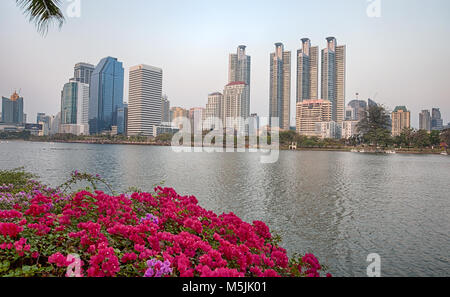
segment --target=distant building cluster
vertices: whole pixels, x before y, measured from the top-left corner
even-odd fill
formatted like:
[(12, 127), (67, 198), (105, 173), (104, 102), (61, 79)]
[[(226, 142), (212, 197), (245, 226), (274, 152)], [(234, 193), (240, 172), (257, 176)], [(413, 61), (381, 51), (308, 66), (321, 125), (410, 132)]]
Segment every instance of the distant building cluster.
[[(252, 135), (259, 135), (261, 131), (260, 117), (256, 114), (251, 114), (251, 57), (246, 54), (246, 45), (239, 45), (235, 53), (229, 54), (228, 71), (228, 81), (222, 90), (209, 93), (205, 107), (184, 108), (171, 106), (168, 96), (163, 94), (163, 69), (143, 64), (134, 66), (129, 69), (129, 88), (128, 104), (124, 102), (124, 72), (123, 63), (112, 57), (105, 57), (96, 65), (85, 63), (77, 63), (74, 67), (74, 77), (64, 84), (61, 91), (60, 112), (53, 117), (39, 112), (35, 123), (27, 125), (27, 117), (24, 113), (24, 100), (16, 91), (8, 98), (2, 97), (2, 111), (0, 119), (0, 130), (13, 131), (28, 129), (33, 135), (45, 136), (55, 134), (96, 135), (114, 135), (156, 137), (162, 134), (177, 132), (189, 123), (193, 132), (197, 133), (228, 128), (246, 133)], [(311, 137), (339, 139), (348, 139), (358, 135), (357, 125), (366, 115), (370, 107), (378, 104), (372, 100), (351, 100), (346, 107), (346, 45), (339, 45), (335, 37), (327, 37), (326, 47), (319, 52), (319, 46), (313, 46), (310, 39), (306, 38), (301, 39), (301, 48), (297, 50), (296, 60), (296, 116), (295, 127), (291, 127), (291, 71), (293, 62), (291, 52), (286, 50), (283, 43), (276, 43), (274, 52), (270, 54), (269, 115), (268, 127), (286, 131), (294, 129), (301, 135)], [(445, 126), (438, 107), (431, 110), (423, 110), (419, 116), (420, 129), (428, 131), (449, 129), (450, 123)], [(399, 106), (391, 114), (392, 136), (399, 136), (405, 128), (411, 128), (411, 112), (404, 106)], [(272, 118), (278, 119), (278, 123), (272, 123)]]

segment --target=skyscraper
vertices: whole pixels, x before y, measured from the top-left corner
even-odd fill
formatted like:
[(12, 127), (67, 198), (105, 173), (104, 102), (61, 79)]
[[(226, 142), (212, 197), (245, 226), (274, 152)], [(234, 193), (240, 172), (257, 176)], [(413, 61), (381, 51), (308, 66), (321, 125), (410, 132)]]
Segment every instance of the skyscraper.
[(204, 128), (203, 125), (203, 120), (204, 122), (206, 111), (205, 113), (205, 108), (199, 107), (194, 107), (189, 110), (189, 116), (191, 128), (194, 134), (200, 134), (202, 133)]
[(346, 45), (338, 46), (335, 37), (327, 37), (327, 48), (322, 50), (321, 73), (321, 95), (324, 100), (329, 100), (332, 104), (332, 120), (338, 123), (342, 122), (345, 117), (345, 99), (346, 77)]
[(74, 68), (74, 80), (85, 84), (90, 84), (91, 82), (91, 76), (95, 69), (95, 66), (87, 63), (77, 63)]
[(431, 123), (432, 125), (431, 115), (429, 110), (423, 110), (419, 115), (419, 128), (420, 130), (424, 130), (430, 132), (431, 130)]
[[(270, 118), (278, 117), (279, 119), (280, 129), (285, 130), (290, 130), (290, 110), (291, 76), (291, 51), (284, 51), (284, 45), (281, 43), (275, 43), (275, 52), (270, 54), (270, 78), (269, 111)], [(269, 124), (272, 125), (271, 119)]]
[(77, 135), (82, 134), (86, 135), (89, 134), (89, 99), (89, 85), (72, 80), (64, 85), (61, 95), (61, 124), (64, 132), (75, 134)]
[(162, 111), (162, 123), (167, 123), (171, 121), (170, 118), (170, 102), (167, 95), (166, 95), (162, 96), (161, 113)]
[(20, 97), (15, 91), (10, 98), (2, 97), (2, 121), (3, 123), (20, 125), (24, 124), (24, 115), (23, 111), (24, 107), (24, 102), (23, 97)]
[(162, 69), (155, 67), (141, 64), (130, 68), (129, 91), (128, 125), (128, 135), (134, 136), (139, 135), (150, 136), (154, 135), (154, 126), (158, 126), (161, 125), (162, 115), (161, 109), (162, 101), (162, 91), (163, 73)]
[(230, 54), (229, 59), (229, 83), (238, 82), (243, 82), (249, 87), (247, 87), (244, 99), (245, 103), (245, 108), (244, 115), (246, 119), (250, 114), (250, 99), (251, 77), (251, 57), (246, 54), (246, 45), (240, 45), (237, 50), (237, 54)]
[(302, 41), (302, 49), (297, 51), (297, 102), (300, 102), (304, 100), (318, 99), (318, 71), (319, 49), (317, 46), (311, 48), (311, 43), (310, 39), (304, 38)]
[(223, 96), (222, 107), (222, 119), (225, 128), (230, 117), (233, 121), (237, 121), (236, 124), (240, 127), (249, 116), (248, 111), (246, 97), (248, 86), (245, 82), (241, 81), (242, 82), (232, 82), (225, 86)]
[(432, 120), (431, 129), (440, 131), (443, 130), (443, 120), (441, 116), (441, 113), (439, 108), (433, 108), (432, 111)]
[[(38, 113), (37, 116), (36, 124), (42, 124), (43, 126), (43, 131), (49, 132), (51, 128), (51, 124), (52, 118), (51, 116), (48, 116), (44, 113)], [(48, 135), (48, 133), (44, 133), (44, 135)]]
[(346, 112), (345, 116), (345, 120), (354, 121), (360, 121), (365, 115), (367, 112), (368, 106), (367, 101), (355, 99), (357, 100), (352, 100), (347, 106), (347, 111), (351, 111), (350, 115)]
[(90, 91), (89, 120), (90, 134), (98, 134), (105, 131), (111, 131), (113, 126), (117, 126), (117, 109), (123, 107), (124, 70), (122, 63), (115, 58), (107, 57), (100, 61), (92, 74), (91, 80)]
[(395, 136), (399, 136), (402, 132), (404, 129), (412, 127), (411, 126), (411, 118), (410, 113), (405, 106), (397, 106), (393, 112), (392, 115), (392, 135)]
[(214, 92), (216, 93), (209, 94), (208, 97), (208, 102), (206, 106), (206, 116), (205, 114), (206, 125), (205, 129), (215, 129), (215, 119), (222, 119), (222, 110), (223, 98), (223, 94), (219, 92)]

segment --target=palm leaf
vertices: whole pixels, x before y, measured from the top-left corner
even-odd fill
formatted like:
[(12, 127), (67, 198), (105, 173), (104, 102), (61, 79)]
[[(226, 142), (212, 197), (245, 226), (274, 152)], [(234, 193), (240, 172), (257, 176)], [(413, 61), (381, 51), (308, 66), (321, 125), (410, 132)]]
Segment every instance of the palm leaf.
[(60, 8), (60, 4), (61, 0), (16, 0), (17, 5), (23, 10), (25, 14), (29, 16), (29, 21), (35, 23), (38, 31), (44, 35), (48, 32), (48, 27), (54, 22), (58, 23), (59, 27), (61, 28), (65, 20), (64, 16)]

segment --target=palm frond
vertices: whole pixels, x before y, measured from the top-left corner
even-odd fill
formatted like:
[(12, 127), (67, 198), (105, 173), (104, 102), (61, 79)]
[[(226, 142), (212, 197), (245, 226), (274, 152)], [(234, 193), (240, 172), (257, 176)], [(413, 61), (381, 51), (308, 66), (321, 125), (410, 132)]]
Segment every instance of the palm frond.
[(48, 32), (49, 26), (54, 22), (58, 23), (59, 27), (61, 28), (65, 20), (64, 16), (60, 8), (60, 4), (61, 0), (16, 0), (17, 5), (23, 10), (25, 14), (29, 16), (29, 21), (35, 23), (38, 31), (44, 35)]

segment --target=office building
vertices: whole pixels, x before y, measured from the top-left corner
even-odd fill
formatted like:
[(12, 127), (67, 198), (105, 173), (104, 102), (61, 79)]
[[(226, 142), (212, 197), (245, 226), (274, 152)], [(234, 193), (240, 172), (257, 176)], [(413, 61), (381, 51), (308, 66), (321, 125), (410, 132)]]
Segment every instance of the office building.
[(347, 106), (347, 107), (345, 111), (345, 120), (348, 121), (359, 121), (361, 120), (365, 117), (368, 110), (368, 106), (367, 101), (355, 99), (357, 100), (352, 100)]
[(115, 58), (110, 57), (106, 57), (99, 62), (92, 74), (90, 88), (89, 122), (89, 127), (91, 135), (100, 134), (105, 131), (110, 131), (113, 126), (117, 126), (117, 110), (123, 107), (124, 70), (122, 63)]
[(269, 106), (270, 126), (272, 126), (272, 118), (278, 118), (281, 131), (282, 130), (290, 130), (290, 119), (291, 85), (291, 51), (284, 51), (284, 45), (281, 43), (275, 43), (275, 52), (270, 54), (270, 83)]
[(443, 120), (441, 116), (441, 113), (439, 108), (434, 108), (432, 109), (431, 128), (432, 130), (436, 130), (440, 131), (443, 130)]
[(61, 97), (61, 120), (60, 122), (62, 129), (61, 133), (69, 133), (77, 135), (89, 135), (89, 85), (72, 80), (64, 85)]
[(431, 132), (432, 120), (431, 115), (429, 110), (423, 110), (419, 115), (419, 128), (420, 130), (424, 130), (430, 132)]
[(191, 131), (196, 134), (202, 134), (203, 130), (208, 128), (207, 127), (203, 127), (203, 122), (205, 118), (206, 114), (206, 112), (205, 108), (199, 107), (194, 107), (189, 110), (189, 116), (191, 128)]
[(141, 64), (130, 68), (129, 91), (128, 122), (128, 136), (135, 136), (139, 135), (148, 136), (153, 136), (154, 126), (160, 126), (162, 121), (162, 91), (163, 73), (162, 69), (155, 67)]
[(20, 97), (15, 91), (10, 98), (2, 97), (2, 122), (6, 124), (22, 125), (25, 123), (23, 110), (24, 108), (24, 102), (23, 97)]
[(38, 113), (36, 122), (37, 124), (41, 124), (43, 126), (41, 135), (39, 136), (46, 136), (50, 134), (52, 117), (50, 116), (48, 116), (44, 113)]
[(171, 122), (170, 117), (170, 102), (167, 95), (163, 95), (165, 96), (162, 96), (162, 102), (161, 106), (162, 120), (161, 118), (162, 123), (167, 123)]
[(95, 68), (95, 66), (87, 63), (77, 63), (74, 68), (74, 80), (89, 85), (91, 82), (92, 73), (94, 72)]

